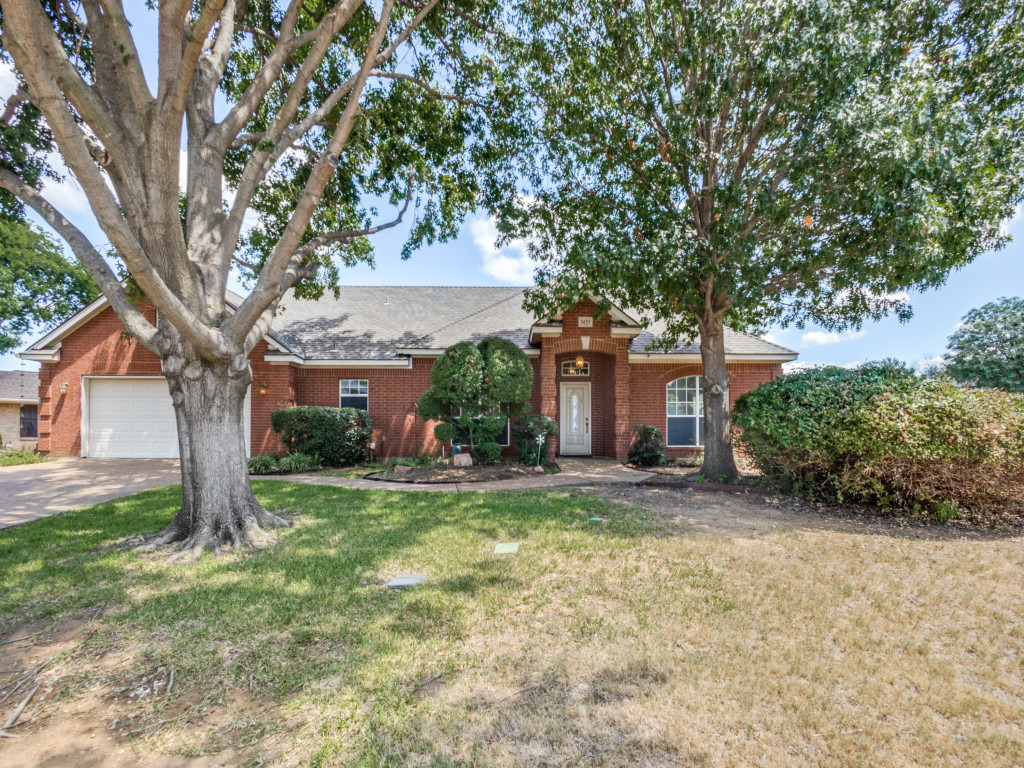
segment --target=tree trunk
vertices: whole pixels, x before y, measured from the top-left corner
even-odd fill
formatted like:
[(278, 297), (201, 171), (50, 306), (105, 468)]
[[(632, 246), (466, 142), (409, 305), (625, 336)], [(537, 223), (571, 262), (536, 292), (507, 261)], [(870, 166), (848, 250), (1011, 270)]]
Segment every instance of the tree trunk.
[(724, 313), (715, 313), (700, 322), (700, 346), (702, 365), (702, 380), (705, 434), (704, 443), (704, 458), (702, 473), (705, 479), (712, 482), (732, 482), (739, 478), (733, 455), (731, 437), (729, 380), (725, 357), (724, 330)]
[(252, 376), (248, 363), (241, 355), (235, 364), (209, 362), (202, 358), (183, 341), (179, 341), (177, 350), (164, 355), (162, 363), (174, 405), (177, 425), (182, 475), (182, 506), (169, 526), (163, 532), (141, 539), (141, 545), (151, 547), (179, 543), (195, 557), (205, 548), (259, 546), (265, 539), (264, 529), (281, 527), (290, 523), (264, 510), (253, 494), (247, 468), (244, 421), (244, 401)]

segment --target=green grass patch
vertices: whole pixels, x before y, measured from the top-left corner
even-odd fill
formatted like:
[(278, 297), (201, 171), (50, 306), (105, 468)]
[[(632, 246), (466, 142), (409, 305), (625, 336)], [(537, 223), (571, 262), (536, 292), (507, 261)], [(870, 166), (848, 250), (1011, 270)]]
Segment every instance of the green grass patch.
[[(471, 679), (483, 668), (516, 686), (536, 676), (559, 680), (566, 658), (595, 646), (628, 644), (663, 616), (726, 612), (733, 605), (717, 574), (698, 556), (653, 557), (648, 548), (660, 545), (659, 529), (651, 516), (576, 493), (448, 494), (359, 491), (266, 481), (253, 484), (266, 507), (295, 516), (296, 525), (265, 551), (204, 556), (195, 564), (170, 563), (166, 553), (121, 552), (107, 547), (130, 535), (158, 530), (170, 520), (180, 501), (180, 490), (174, 486), (0, 530), (0, 629), (29, 618), (62, 617), (89, 605), (122, 605), (125, 609), (105, 618), (93, 646), (129, 659), (122, 680), (160, 667), (176, 669), (175, 697), (199, 686), (207, 698), (226, 699), (232, 690), (248, 689), (317, 725), (296, 747), (310, 755), (308, 764), (391, 765), (394, 750), (429, 749), (427, 732), (439, 727), (456, 740), (463, 720), (474, 716), (475, 705), (451, 706), (416, 694), (416, 683), (433, 675)], [(427, 573), (427, 582), (412, 591), (391, 591), (381, 585), (400, 573)], [(612, 595), (632, 617), (624, 624), (594, 608), (593, 600)], [(519, 554), (498, 556), (492, 553), (498, 542), (519, 542)], [(244, 729), (233, 737), (235, 746), (254, 736)], [(260, 721), (260, 734), (279, 726)], [(502, 649), (508, 641), (520, 651), (511, 655)]]

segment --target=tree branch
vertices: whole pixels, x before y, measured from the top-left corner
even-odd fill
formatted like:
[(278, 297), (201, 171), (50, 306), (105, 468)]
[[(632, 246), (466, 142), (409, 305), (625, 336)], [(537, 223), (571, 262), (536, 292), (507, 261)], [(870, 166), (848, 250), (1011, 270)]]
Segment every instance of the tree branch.
[(76, 256), (89, 271), (127, 330), (147, 348), (159, 354), (157, 335), (158, 331), (130, 301), (123, 286), (104, 259), (93, 247), (84, 234), (69, 221), (36, 190), (24, 182), (11, 171), (0, 169), (0, 185), (35, 210), (69, 245)]

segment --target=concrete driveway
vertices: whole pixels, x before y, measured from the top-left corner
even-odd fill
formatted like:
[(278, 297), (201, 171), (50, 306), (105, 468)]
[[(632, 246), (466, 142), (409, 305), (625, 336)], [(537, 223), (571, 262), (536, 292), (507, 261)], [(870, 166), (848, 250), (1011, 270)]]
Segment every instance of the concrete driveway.
[(168, 485), (180, 483), (180, 469), (178, 460), (130, 460), (71, 459), (20, 466), (0, 468), (0, 528), (6, 527), (67, 510), (85, 507), (105, 501)]

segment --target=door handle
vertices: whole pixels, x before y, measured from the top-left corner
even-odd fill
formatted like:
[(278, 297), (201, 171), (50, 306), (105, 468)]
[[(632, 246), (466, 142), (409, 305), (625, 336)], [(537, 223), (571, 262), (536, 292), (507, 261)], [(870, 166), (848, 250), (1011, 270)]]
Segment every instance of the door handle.
[(585, 429), (586, 433), (589, 433), (589, 417), (585, 417)]

